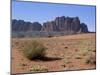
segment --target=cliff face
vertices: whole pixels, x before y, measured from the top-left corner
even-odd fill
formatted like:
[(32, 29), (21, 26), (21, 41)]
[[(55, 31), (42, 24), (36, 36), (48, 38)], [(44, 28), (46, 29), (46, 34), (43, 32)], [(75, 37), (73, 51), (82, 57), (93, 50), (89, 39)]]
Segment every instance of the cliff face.
[(82, 23), (80, 23), (80, 21), (78, 17), (72, 17), (74, 18), (68, 17), (63, 16), (61, 17), (56, 17), (54, 21), (46, 22), (44, 23), (42, 29), (40, 30), (45, 31), (62, 31), (75, 32), (88, 32), (88, 29), (86, 24)]
[(22, 20), (12, 20), (12, 31), (40, 31), (42, 27), (40, 23), (36, 22), (30, 23), (32, 22), (26, 22)]
[(74, 32), (72, 33), (77, 33), (78, 32), (79, 33), (84, 32), (84, 33), (88, 32), (88, 28), (86, 24), (84, 23), (80, 23), (80, 19), (77, 17), (68, 17), (62, 16), (60, 17), (56, 17), (53, 21), (49, 21), (42, 24), (44, 25), (39, 24), (41, 23), (36, 22), (30, 23), (32, 22), (26, 22), (22, 20), (12, 20), (12, 31), (44, 31), (48, 32), (55, 31), (65, 31), (69, 33)]

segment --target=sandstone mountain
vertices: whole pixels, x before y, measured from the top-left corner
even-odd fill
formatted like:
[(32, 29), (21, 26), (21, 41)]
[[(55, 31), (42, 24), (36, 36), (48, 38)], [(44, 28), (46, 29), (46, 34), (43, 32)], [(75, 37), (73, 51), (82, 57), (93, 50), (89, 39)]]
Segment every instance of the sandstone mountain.
[(65, 31), (69, 33), (73, 33), (71, 32), (75, 33), (79, 33), (83, 32), (84, 33), (88, 32), (88, 28), (86, 24), (85, 23), (81, 23), (80, 19), (78, 18), (80, 17), (68, 17), (63, 16), (59, 17), (56, 17), (54, 20), (45, 22), (45, 24), (44, 22), (42, 26), (39, 22), (32, 22), (34, 23), (28, 22), (23, 21), (25, 20), (15, 20), (17, 19), (12, 20), (12, 31), (18, 31), (16, 32), (23, 31), (41, 31), (50, 32), (57, 31), (58, 32)]
[(26, 22), (23, 20), (18, 20), (14, 19), (13, 21), (12, 19), (12, 31), (18, 31), (16, 32), (23, 31), (40, 31), (42, 27), (42, 25), (40, 23), (36, 22), (30, 23), (32, 22)]
[(61, 31), (74, 32), (88, 32), (88, 29), (86, 24), (84, 23), (80, 23), (80, 19), (77, 17), (72, 17), (74, 18), (68, 17), (63, 16), (61, 17), (56, 17), (55, 20), (46, 22), (44, 23), (41, 30), (44, 31)]

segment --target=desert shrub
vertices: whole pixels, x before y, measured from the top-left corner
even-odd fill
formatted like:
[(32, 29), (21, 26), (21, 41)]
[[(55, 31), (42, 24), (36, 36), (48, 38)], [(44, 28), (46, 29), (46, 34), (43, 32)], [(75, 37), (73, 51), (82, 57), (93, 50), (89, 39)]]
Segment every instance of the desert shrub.
[(38, 42), (34, 40), (30, 41), (29, 41), (26, 43), (25, 44), (23, 48), (23, 52), (26, 57), (31, 60), (34, 59), (40, 58), (44, 57), (46, 48), (42, 45), (44, 44)]
[(86, 63), (89, 64), (96, 64), (96, 57), (94, 53), (93, 53), (89, 55), (88, 56), (86, 60)]
[(35, 65), (33, 65), (30, 69), (30, 71), (35, 72), (47, 72), (48, 70), (45, 66)]

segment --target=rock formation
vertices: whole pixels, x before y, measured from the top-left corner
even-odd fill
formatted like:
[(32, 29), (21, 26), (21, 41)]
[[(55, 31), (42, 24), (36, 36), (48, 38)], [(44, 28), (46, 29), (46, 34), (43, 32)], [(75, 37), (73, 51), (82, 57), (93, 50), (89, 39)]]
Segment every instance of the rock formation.
[(42, 31), (51, 32), (56, 31), (60, 32), (61, 31), (65, 31), (69, 33), (73, 33), (71, 32), (75, 33), (79, 33), (83, 32), (84, 33), (88, 32), (88, 28), (86, 24), (85, 23), (81, 23), (79, 17), (68, 17), (63, 16), (59, 17), (56, 17), (54, 20), (45, 22), (45, 24), (44, 22), (42, 26), (39, 22), (32, 22), (34, 23), (28, 22), (23, 21), (25, 20), (15, 20), (17, 19), (12, 20), (12, 31)]
[(72, 17), (74, 18), (68, 17), (63, 16), (61, 17), (56, 17), (54, 21), (45, 22), (43, 25), (41, 30), (44, 31), (48, 31), (46, 32), (51, 31), (62, 31), (75, 32), (75, 33), (80, 31), (81, 32), (88, 32), (88, 29), (86, 24), (84, 23), (80, 23), (80, 19), (77, 17)]
[(36, 22), (30, 23), (32, 22), (26, 22), (22, 20), (14, 20), (16, 19), (12, 20), (12, 31), (40, 31), (42, 27), (42, 25), (40, 23)]

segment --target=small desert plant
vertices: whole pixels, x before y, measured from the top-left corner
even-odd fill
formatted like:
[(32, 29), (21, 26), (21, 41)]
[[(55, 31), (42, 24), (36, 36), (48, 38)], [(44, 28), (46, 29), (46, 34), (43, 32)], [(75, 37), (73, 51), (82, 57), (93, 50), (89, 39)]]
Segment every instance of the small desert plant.
[(35, 72), (47, 72), (48, 70), (45, 66), (35, 65), (33, 65), (31, 69), (30, 70), (30, 71)]
[(40, 58), (44, 57), (46, 48), (42, 45), (44, 44), (38, 42), (34, 40), (30, 41), (29, 40), (26, 44), (25, 42), (25, 46), (23, 48), (23, 52), (26, 57), (31, 60), (33, 59)]
[(91, 53), (93, 54), (91, 54), (87, 57), (86, 62), (88, 64), (96, 64), (96, 58), (95, 54)]

